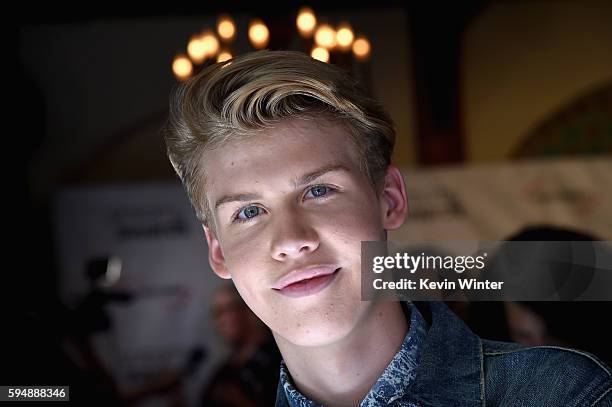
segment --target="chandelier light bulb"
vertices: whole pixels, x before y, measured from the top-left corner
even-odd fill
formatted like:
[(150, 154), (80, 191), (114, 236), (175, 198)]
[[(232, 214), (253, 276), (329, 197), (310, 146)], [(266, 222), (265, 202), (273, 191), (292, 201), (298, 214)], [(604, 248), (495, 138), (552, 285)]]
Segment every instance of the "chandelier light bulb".
[(369, 42), (365, 36), (361, 36), (354, 40), (352, 47), (353, 53), (358, 61), (363, 61), (367, 60), (370, 56), (371, 50), (371, 46)]
[(255, 19), (250, 22), (248, 33), (248, 36), (251, 43), (256, 49), (262, 49), (266, 47), (269, 41), (269, 31), (267, 27), (262, 20)]
[(296, 23), (298, 30), (302, 36), (306, 38), (310, 38), (313, 33), (317, 23), (316, 17), (312, 9), (308, 7), (302, 7), (299, 11), (297, 16)]
[(205, 45), (199, 36), (195, 36), (190, 39), (187, 48), (187, 52), (189, 56), (194, 63), (199, 64), (203, 62), (207, 56), (206, 46)]
[(354, 34), (351, 28), (348, 24), (344, 23), (339, 26), (336, 33), (336, 41), (337, 45), (341, 50), (346, 51), (350, 50), (354, 40)]
[(205, 52), (207, 57), (211, 57), (216, 55), (218, 51), (220, 46), (219, 41), (213, 32), (209, 31), (205, 31), (200, 38), (201, 42), (202, 41)]
[(184, 55), (179, 55), (175, 57), (172, 65), (172, 69), (174, 74), (177, 79), (182, 80), (186, 80), (192, 75), (193, 71), (193, 67), (192, 63), (188, 57)]
[(317, 29), (315, 33), (315, 43), (319, 46), (328, 49), (332, 49), (336, 44), (336, 33), (334, 29), (330, 25), (326, 24), (321, 24)]
[(325, 62), (329, 62), (330, 56), (329, 52), (326, 48), (320, 47), (315, 47), (311, 52), (311, 57), (320, 61)]
[(233, 57), (231, 53), (230, 52), (226, 50), (222, 50), (218, 55), (217, 57), (217, 61), (218, 63), (227, 61)]
[(217, 32), (220, 38), (225, 41), (231, 41), (234, 39), (236, 31), (236, 27), (234, 22), (231, 17), (227, 15), (224, 15), (219, 18), (217, 25)]

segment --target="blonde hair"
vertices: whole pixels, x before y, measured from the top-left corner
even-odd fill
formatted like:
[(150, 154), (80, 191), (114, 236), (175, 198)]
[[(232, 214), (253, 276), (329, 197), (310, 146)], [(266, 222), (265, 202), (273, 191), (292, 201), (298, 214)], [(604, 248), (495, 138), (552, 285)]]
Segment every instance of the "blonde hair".
[(234, 138), (252, 136), (259, 131), (271, 128), (283, 120), (298, 118), (325, 119), (345, 125), (361, 159), (362, 170), (377, 190), (389, 164), (394, 145), (395, 133), (391, 119), (378, 103), (371, 99), (351, 77), (337, 67), (318, 61), (303, 53), (291, 51), (259, 51), (241, 55), (227, 62), (211, 65), (192, 78), (177, 86), (171, 96), (169, 117), (164, 133), (168, 157), (185, 188), (199, 220), (207, 225), (212, 215), (205, 196), (206, 175), (202, 170), (202, 160), (204, 152), (211, 150)]

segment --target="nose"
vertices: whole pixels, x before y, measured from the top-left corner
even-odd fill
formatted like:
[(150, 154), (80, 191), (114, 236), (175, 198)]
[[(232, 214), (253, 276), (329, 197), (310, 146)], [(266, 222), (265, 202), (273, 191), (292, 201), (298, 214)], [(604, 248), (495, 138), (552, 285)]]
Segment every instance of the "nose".
[(271, 245), (271, 255), (275, 260), (284, 261), (294, 258), (298, 258), (314, 251), (319, 247), (320, 240), (316, 230), (309, 224), (307, 220), (293, 212), (292, 214), (277, 220), (274, 226), (274, 233)]

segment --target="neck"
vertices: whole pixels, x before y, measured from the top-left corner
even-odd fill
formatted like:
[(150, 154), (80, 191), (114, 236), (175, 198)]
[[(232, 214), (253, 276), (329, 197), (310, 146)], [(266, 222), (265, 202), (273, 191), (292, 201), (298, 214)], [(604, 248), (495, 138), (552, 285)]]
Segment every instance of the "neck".
[(310, 399), (327, 406), (337, 406), (358, 405), (375, 383), (399, 350), (408, 330), (408, 323), (399, 302), (383, 301), (374, 301), (366, 314), (347, 336), (336, 342), (322, 346), (312, 347), (298, 346), (275, 334), (276, 341), (295, 385), (300, 392)]

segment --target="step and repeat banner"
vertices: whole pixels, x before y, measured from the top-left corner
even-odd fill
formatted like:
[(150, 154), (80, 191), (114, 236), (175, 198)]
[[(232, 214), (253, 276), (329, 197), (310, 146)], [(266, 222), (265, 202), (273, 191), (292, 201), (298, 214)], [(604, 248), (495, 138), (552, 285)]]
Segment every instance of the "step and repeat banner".
[[(55, 199), (56, 250), (61, 276), (58, 288), (61, 300), (75, 314), (76, 334), (93, 339), (97, 356), (123, 391), (128, 394), (150, 386), (177, 372), (187, 372), (185, 396), (189, 405), (197, 405), (201, 387), (224, 353), (211, 321), (210, 298), (224, 280), (219, 279), (208, 266), (207, 247), (202, 228), (195, 217), (182, 186), (178, 183), (173, 183), (74, 188), (62, 190)], [(141, 405), (168, 405), (171, 401), (151, 398)]]
[(529, 226), (553, 226), (592, 235), (597, 240), (612, 240), (612, 156), (602, 156), (595, 158), (515, 162), (496, 165), (448, 168), (425, 170), (404, 169), (410, 213), (404, 227), (389, 234), (389, 240), (505, 240)]

